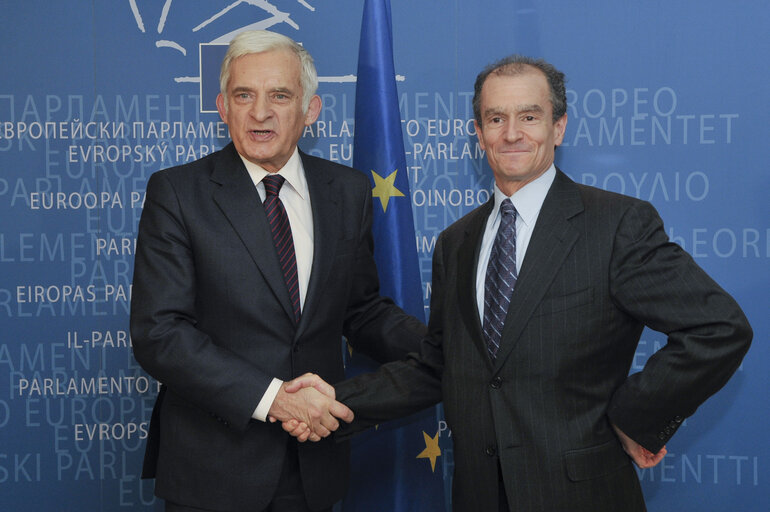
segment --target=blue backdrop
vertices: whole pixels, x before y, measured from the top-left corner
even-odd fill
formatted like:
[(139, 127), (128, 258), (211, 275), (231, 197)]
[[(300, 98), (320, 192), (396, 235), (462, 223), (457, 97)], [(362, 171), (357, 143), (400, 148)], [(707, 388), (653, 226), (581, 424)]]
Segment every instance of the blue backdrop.
[[(299, 144), (310, 153), (351, 164), (353, 156), (355, 85), (363, 3), (359, 0), (158, 0), (85, 1), (4, 0), (0, 5), (0, 377), (0, 510), (71, 511), (162, 510), (149, 483), (138, 479), (149, 417), (158, 385), (138, 367), (131, 356), (128, 318), (135, 235), (148, 176), (156, 170), (195, 159), (227, 144), (227, 130), (213, 111), (209, 84), (218, 74), (217, 44), (226, 44), (235, 31), (248, 27), (273, 29), (302, 42), (314, 57), (321, 77), (322, 115)], [(652, 201), (662, 214), (669, 234), (739, 301), (755, 329), (755, 343), (733, 380), (694, 415), (668, 445), (669, 453), (658, 467), (638, 473), (651, 511), (766, 510), (770, 486), (768, 375), (770, 219), (764, 145), (768, 135), (768, 69), (770, 12), (765, 1), (637, 2), (548, 0), (392, 1), (394, 60), (425, 306), (430, 298), (430, 258), (439, 231), (488, 199), (493, 180), (473, 129), (470, 102), (475, 75), (486, 64), (514, 51), (547, 59), (568, 75), (569, 120), (564, 144), (557, 152), (557, 164), (575, 180)], [(399, 458), (420, 464), (425, 475), (410, 482), (418, 492), (437, 476), (445, 479), (445, 493), (433, 501), (447, 504), (452, 468), (451, 433), (438, 414), (428, 428), (405, 421), (381, 428), (412, 427), (412, 443), (398, 444)], [(380, 497), (397, 491), (380, 486), (377, 459), (359, 470), (371, 474), (369, 503), (360, 510), (379, 510)], [(632, 369), (637, 371), (666, 338), (646, 330)], [(363, 439), (393, 450), (372, 430)]]

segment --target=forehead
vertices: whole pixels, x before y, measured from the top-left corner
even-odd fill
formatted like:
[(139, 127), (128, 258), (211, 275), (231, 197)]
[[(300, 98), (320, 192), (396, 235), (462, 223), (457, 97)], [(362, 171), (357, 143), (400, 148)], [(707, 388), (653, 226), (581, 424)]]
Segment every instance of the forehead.
[(300, 64), (299, 59), (293, 52), (283, 49), (277, 49), (256, 53), (251, 53), (237, 57), (232, 61), (230, 75), (230, 87), (248, 85), (241, 82), (250, 82), (269, 83), (283, 86), (300, 85)]
[(538, 105), (547, 111), (552, 108), (550, 100), (550, 89), (545, 75), (535, 68), (511, 75), (491, 73), (484, 82), (481, 92), (481, 101), (482, 111), (491, 108), (510, 108), (519, 105)]

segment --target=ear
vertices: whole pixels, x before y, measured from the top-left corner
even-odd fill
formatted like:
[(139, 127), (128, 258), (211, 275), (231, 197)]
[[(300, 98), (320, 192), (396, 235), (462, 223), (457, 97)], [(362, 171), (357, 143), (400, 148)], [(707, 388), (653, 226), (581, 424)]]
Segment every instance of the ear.
[(554, 142), (555, 146), (559, 146), (562, 143), (566, 129), (567, 121), (567, 114), (565, 113), (561, 118), (554, 123)]
[(305, 126), (309, 126), (315, 122), (319, 116), (322, 104), (322, 100), (318, 95), (314, 95), (309, 102), (308, 109), (306, 113), (304, 122)]
[(221, 93), (217, 95), (216, 101), (217, 109), (222, 120), (224, 122), (227, 124), (227, 109), (226, 109), (223, 95)]

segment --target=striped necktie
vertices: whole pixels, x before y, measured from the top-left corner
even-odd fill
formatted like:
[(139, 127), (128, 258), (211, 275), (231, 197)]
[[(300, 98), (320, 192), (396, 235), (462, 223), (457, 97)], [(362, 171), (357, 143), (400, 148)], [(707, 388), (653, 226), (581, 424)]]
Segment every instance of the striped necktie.
[(262, 182), (265, 187), (266, 197), (263, 203), (281, 267), (288, 290), (294, 313), (295, 322), (299, 321), (301, 310), (298, 278), (294, 244), (289, 219), (283, 204), (279, 197), (279, 192), (285, 180), (283, 176), (276, 174), (269, 174), (263, 178)]
[(483, 326), (483, 332), (489, 354), (493, 361), (496, 357), (500, 343), (501, 335), (513, 291), (517, 280), (516, 257), (516, 229), (515, 225), (517, 212), (510, 199), (506, 198), (500, 205), (501, 220), (491, 252), (486, 273), (485, 286)]

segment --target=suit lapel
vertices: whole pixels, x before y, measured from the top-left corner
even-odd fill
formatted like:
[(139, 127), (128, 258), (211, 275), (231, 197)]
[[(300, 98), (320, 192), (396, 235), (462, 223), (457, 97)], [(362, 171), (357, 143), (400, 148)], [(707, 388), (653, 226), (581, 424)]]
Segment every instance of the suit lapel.
[(317, 164), (315, 160), (300, 152), (310, 195), (313, 218), (313, 236), (314, 246), (312, 267), (301, 319), (295, 339), (299, 338), (313, 315), (313, 311), (323, 296), (324, 291), (323, 286), (327, 279), (336, 251), (336, 246), (340, 231), (341, 221), (338, 194), (333, 193), (334, 185), (334, 175), (328, 172), (325, 166)]
[[(477, 304), (476, 281), (476, 274), (481, 244), (487, 220), (494, 206), (494, 195), (488, 202), (471, 214), (473, 216), (467, 224), (461, 244), (458, 251), (458, 303), (460, 311), (467, 328), (482, 354), (487, 355), (487, 350), (484, 338)], [(489, 357), (484, 357), (487, 361), (491, 363)]]
[(240, 238), (271, 289), (288, 315), (293, 319), (293, 311), (287, 288), (279, 264), (268, 222), (258, 193), (232, 143), (221, 151), (222, 156), (212, 172), (211, 180), (219, 185), (211, 195)]
[(557, 175), (544, 201), (523, 262), (510, 304), (502, 334), (500, 348), (494, 365), (496, 371), (500, 369), (515, 346), (522, 332), (578, 238), (579, 234), (570, 224), (569, 219), (583, 211), (583, 204), (577, 186), (557, 168)]

